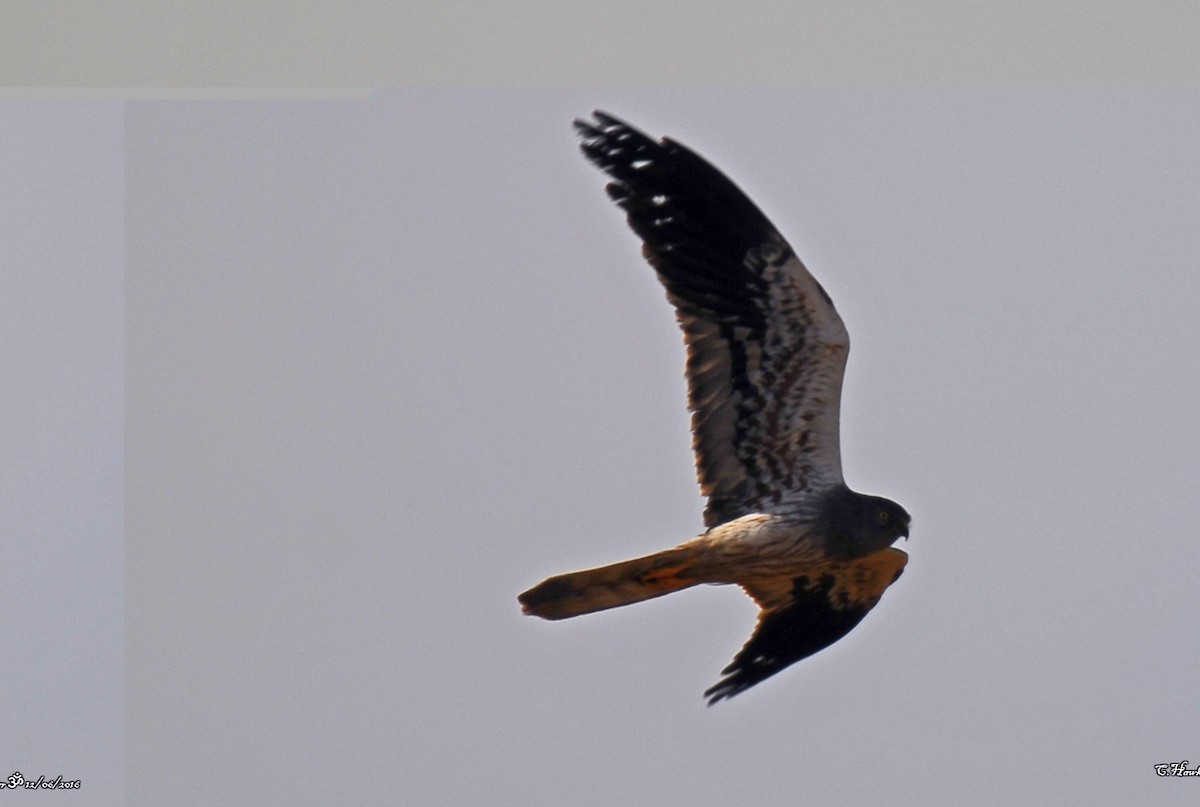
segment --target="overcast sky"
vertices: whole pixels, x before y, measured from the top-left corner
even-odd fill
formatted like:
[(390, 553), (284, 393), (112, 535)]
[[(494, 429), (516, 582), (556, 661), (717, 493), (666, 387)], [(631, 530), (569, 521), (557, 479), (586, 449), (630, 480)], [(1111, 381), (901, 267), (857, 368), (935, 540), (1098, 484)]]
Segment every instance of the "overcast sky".
[(16, 772), (28, 780), (79, 781), (79, 791), (3, 794), (4, 801), (28, 798), (47, 805), (120, 805), (124, 770), (123, 636), (123, 380), (122, 376), (123, 106), (118, 102), (63, 103), (7, 101), (0, 105), (0, 410), (0, 606), (3, 648), (0, 652), (0, 783)]
[[(131, 103), (126, 121), (129, 789), (142, 803), (169, 802), (180, 782), (206, 782), (192, 803), (521, 803), (525, 805), (926, 802), (1185, 803), (1191, 782), (1156, 778), (1154, 764), (1200, 758), (1195, 682), (1200, 462), (1197, 367), (1200, 231), (1200, 96), (1190, 91), (943, 91), (386, 92), (361, 102)], [(848, 484), (899, 500), (914, 516), (907, 573), (849, 638), (729, 702), (707, 709), (701, 695), (749, 635), (755, 608), (736, 588), (707, 588), (557, 624), (521, 616), (514, 595), (546, 576), (660, 549), (701, 530), (684, 401), (683, 351), (670, 308), (595, 170), (579, 156), (569, 122), (597, 106), (694, 147), (737, 181), (777, 224), (833, 297), (853, 337), (842, 419)]]
[[(1199, 365), (1200, 93), (1192, 91), (592, 91), (394, 91), (345, 102), (129, 102), (30, 106), (4, 130), (12, 204), (5, 237), (19, 265), (46, 269), (5, 279), (8, 335), (9, 453), (40, 458), (35, 471), (8, 474), (7, 524), (21, 542), (5, 558), (4, 608), (14, 616), (4, 670), (17, 732), (3, 734), (8, 768), (76, 778), (119, 804), (121, 591), (125, 591), (125, 786), (128, 804), (361, 804), (688, 805), (744, 803), (1193, 803), (1194, 780), (1157, 778), (1154, 764), (1200, 759), (1200, 711), (1191, 702), (1198, 653), (1200, 481)], [(568, 125), (597, 106), (699, 150), (756, 199), (832, 296), (853, 338), (843, 402), (843, 458), (850, 486), (899, 500), (914, 517), (906, 574), (848, 638), (732, 700), (707, 709), (701, 695), (750, 634), (756, 609), (736, 588), (706, 588), (556, 624), (521, 616), (515, 594), (549, 575), (644, 554), (694, 536), (702, 527), (685, 410), (682, 343), (662, 291)], [(124, 231), (124, 311), (118, 268)]]

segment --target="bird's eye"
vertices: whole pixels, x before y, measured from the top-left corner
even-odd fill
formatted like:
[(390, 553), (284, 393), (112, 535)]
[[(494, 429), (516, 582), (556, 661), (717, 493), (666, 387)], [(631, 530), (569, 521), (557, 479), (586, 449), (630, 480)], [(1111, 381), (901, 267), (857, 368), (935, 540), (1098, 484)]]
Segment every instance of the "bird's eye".
[(878, 520), (880, 524), (887, 524), (890, 518), (890, 513), (885, 510), (880, 510), (878, 513)]

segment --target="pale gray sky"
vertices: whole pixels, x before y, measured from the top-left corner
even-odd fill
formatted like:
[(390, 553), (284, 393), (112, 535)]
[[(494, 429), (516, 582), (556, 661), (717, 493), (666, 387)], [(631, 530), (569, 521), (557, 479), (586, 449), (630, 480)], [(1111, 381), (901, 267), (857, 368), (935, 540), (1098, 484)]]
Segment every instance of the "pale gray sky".
[(236, 4), (214, 0), (114, 0), (100, 5), (61, 0), (6, 0), (0, 8), (0, 76), (15, 87), (185, 88), (211, 94), (213, 88), (271, 88), (405, 86), (593, 86), (607, 82), (623, 85), (792, 85), (1063, 84), (1173, 84), (1200, 75), (1194, 53), (1200, 22), (1190, 3), (1141, 4), (1122, 0), (1047, 3), (1034, 0), (966, 4), (949, 0), (910, 0), (903, 4), (878, 0), (753, 0), (700, 7), (677, 0), (649, 4), (635, 0), (607, 0), (602, 4), (523, 0), (501, 4), (462, 0), (359, 1), (352, 11), (317, 0), (243, 0)]
[[(1189, 700), (1200, 643), (1196, 636), (1200, 450), (1196, 372), (1200, 95), (1189, 91), (394, 91), (350, 102), (133, 102), (125, 119), (128, 794), (141, 803), (244, 804), (587, 804), (872, 803), (1191, 803), (1193, 781), (1156, 778), (1154, 763), (1200, 759), (1199, 716)], [(694, 147), (737, 181), (775, 221), (835, 300), (854, 341), (844, 393), (843, 446), (848, 483), (899, 500), (914, 516), (908, 571), (861, 626), (842, 642), (729, 702), (705, 709), (701, 694), (750, 634), (755, 608), (735, 589), (707, 588), (558, 624), (521, 617), (514, 595), (547, 575), (660, 549), (700, 530), (682, 382), (683, 351), (670, 309), (597, 172), (579, 156), (569, 122), (597, 106)]]
[[(3, 641), (0, 663), (3, 712), (0, 721), (0, 782), (19, 772), (27, 780), (80, 781), (80, 791), (41, 792), (27, 796), (48, 805), (120, 805), (123, 776), (123, 438), (124, 430), (122, 360), (123, 106), (118, 102), (63, 103), (6, 101), (0, 113), (0, 332), (0, 432), (2, 443), (0, 514), (0, 607)], [(22, 800), (27, 795), (4, 793), (3, 800)]]

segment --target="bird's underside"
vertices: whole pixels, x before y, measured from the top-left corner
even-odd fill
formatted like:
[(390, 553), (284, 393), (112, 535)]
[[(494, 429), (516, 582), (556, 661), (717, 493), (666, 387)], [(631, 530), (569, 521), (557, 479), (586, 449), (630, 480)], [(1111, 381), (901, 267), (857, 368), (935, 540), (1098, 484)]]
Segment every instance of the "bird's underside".
[(733, 696), (839, 640), (857, 625), (902, 572), (908, 555), (890, 544), (908, 535), (909, 515), (895, 502), (850, 491), (842, 480), (838, 432), (841, 383), (850, 340), (830, 299), (769, 221), (731, 181), (696, 154), (666, 137), (658, 143), (613, 117), (597, 112), (593, 122), (576, 121), (584, 155), (613, 178), (607, 192), (627, 213), (630, 226), (643, 240), (643, 252), (666, 288), (687, 344), (687, 380), (698, 481), (707, 501), (704, 534), (673, 548), (608, 566), (552, 577), (518, 596), (525, 613), (556, 620), (630, 604), (703, 583), (740, 585), (761, 608), (753, 635), (706, 694), (710, 703)]
[(723, 552), (719, 542), (722, 526), (679, 546), (648, 556), (593, 569), (553, 576), (518, 596), (525, 613), (558, 620), (643, 601), (701, 584), (738, 583), (761, 607), (757, 625), (750, 640), (722, 672), (725, 677), (704, 693), (711, 703), (733, 696), (839, 640), (858, 624), (880, 598), (884, 590), (899, 577), (908, 558), (905, 552), (892, 547), (855, 559), (774, 557), (774, 564), (755, 557), (751, 563)]

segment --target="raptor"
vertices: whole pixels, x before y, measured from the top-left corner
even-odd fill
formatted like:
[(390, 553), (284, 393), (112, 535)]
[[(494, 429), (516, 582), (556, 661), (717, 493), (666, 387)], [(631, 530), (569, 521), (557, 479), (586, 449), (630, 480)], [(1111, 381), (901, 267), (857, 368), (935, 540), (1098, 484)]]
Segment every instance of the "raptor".
[(733, 182), (697, 154), (669, 137), (656, 141), (617, 118), (597, 110), (591, 120), (574, 121), (584, 155), (611, 178), (606, 192), (624, 210), (675, 310), (687, 350), (686, 377), (698, 482), (707, 502), (704, 515), (705, 532), (674, 547), (612, 565), (550, 577), (517, 597), (525, 612), (554, 621), (638, 602), (701, 584), (738, 584), (760, 608), (754, 633), (705, 695), (711, 704), (737, 694), (841, 639), (859, 624), (903, 570), (908, 555), (892, 544), (909, 533), (910, 517), (900, 504), (850, 490), (843, 480), (839, 440), (840, 397), (849, 344), (846, 329), (831, 300), (769, 220)]

